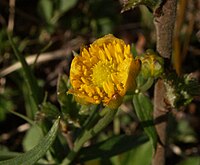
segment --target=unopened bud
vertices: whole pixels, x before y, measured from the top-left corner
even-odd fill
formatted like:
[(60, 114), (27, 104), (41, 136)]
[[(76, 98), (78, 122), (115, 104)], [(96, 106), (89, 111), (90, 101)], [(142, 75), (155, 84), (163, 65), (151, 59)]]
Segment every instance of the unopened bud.
[(162, 57), (161, 57), (152, 50), (147, 50), (144, 55), (140, 56), (137, 57), (141, 60), (142, 64), (141, 71), (142, 76), (146, 78), (150, 77), (154, 77), (156, 78), (160, 76), (163, 72), (164, 61)]

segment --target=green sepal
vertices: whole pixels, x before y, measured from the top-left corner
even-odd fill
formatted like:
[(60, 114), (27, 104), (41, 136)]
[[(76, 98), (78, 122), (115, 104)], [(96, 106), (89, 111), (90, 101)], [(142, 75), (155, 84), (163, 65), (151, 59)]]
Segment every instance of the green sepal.
[(137, 60), (138, 58), (141, 62), (141, 69), (140, 73), (144, 78), (148, 79), (150, 77), (157, 78), (159, 77), (163, 74), (164, 70), (164, 59), (160, 56), (159, 55), (159, 54), (150, 49), (147, 49), (145, 53), (139, 56), (137, 56)]
[(40, 118), (38, 119), (42, 119), (45, 118), (51, 120), (58, 118), (58, 116), (62, 115), (61, 114), (59, 110), (56, 106), (49, 102), (45, 102), (47, 101), (43, 102), (41, 106), (40, 107), (40, 111), (36, 113), (38, 114), (35, 116)]

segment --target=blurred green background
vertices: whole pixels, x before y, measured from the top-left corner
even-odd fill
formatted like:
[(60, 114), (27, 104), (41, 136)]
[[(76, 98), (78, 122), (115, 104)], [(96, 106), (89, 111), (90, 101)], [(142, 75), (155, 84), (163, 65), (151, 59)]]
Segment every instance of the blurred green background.
[[(14, 54), (7, 36), (7, 30), (13, 34), (13, 39), (20, 52), (26, 59), (30, 65), (39, 85), (39, 91), (41, 98), (38, 97), (40, 104), (44, 97), (52, 104), (59, 108), (56, 92), (58, 76), (64, 74), (69, 75), (70, 64), (72, 57), (72, 51), (79, 52), (79, 48), (92, 42), (97, 38), (109, 33), (113, 34), (117, 37), (122, 38), (127, 43), (134, 43), (137, 51), (140, 55), (148, 48), (155, 49), (155, 28), (153, 22), (153, 17), (147, 8), (143, 6), (121, 13), (123, 2), (116, 0), (8, 0), (1, 0), (0, 3), (0, 151), (8, 150), (10, 151), (21, 152), (29, 149), (28, 137), (34, 134), (34, 129), (31, 129), (33, 132), (28, 131), (30, 125), (24, 120), (11, 112), (17, 112), (35, 121), (35, 116), (31, 114), (32, 104), (29, 95), (28, 88), (25, 84), (21, 68)], [(199, 98), (195, 98), (193, 102), (186, 107), (184, 107), (171, 116), (168, 132), (169, 136), (169, 146), (167, 149), (167, 157), (166, 164), (193, 165), (200, 165), (200, 105)], [(173, 40), (180, 45), (179, 51), (174, 51), (174, 57), (172, 62), (176, 68), (177, 65), (181, 67), (183, 73), (192, 73), (198, 79), (200, 79), (200, 25), (199, 27), (200, 4), (199, 0), (194, 1), (190, 0), (185, 2), (185, 6), (179, 3), (178, 16), (183, 15), (176, 23), (178, 30), (174, 30), (179, 35)], [(118, 133), (135, 134), (142, 129), (141, 128), (134, 113), (129, 111), (127, 112), (122, 111), (114, 124), (118, 124)], [(126, 153), (121, 162), (128, 164), (140, 158), (133, 157), (135, 150)], [(140, 145), (141, 159), (148, 150), (148, 144)], [(109, 159), (102, 162), (109, 164), (118, 164), (118, 158)], [(99, 138), (104, 139), (106, 135), (102, 133)], [(35, 144), (40, 139), (40, 135), (37, 135)], [(152, 88), (149, 93), (152, 97)], [(88, 162), (89, 165), (95, 162)], [(125, 105), (125, 109), (130, 105)]]

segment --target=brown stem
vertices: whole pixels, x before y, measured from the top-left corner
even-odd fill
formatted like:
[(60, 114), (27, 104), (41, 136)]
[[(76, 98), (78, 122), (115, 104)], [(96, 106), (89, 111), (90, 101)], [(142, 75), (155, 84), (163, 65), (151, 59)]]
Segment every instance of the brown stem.
[(166, 91), (165, 86), (163, 80), (159, 79), (161, 80), (158, 80), (155, 86), (154, 93), (154, 115), (155, 125), (159, 140), (158, 141), (156, 150), (155, 154), (153, 158), (152, 165), (164, 165), (165, 163), (165, 154), (166, 136), (167, 118), (167, 114), (168, 112), (166, 108), (165, 109), (165, 105), (166, 107), (164, 99)]
[[(172, 54), (172, 47), (173, 33), (175, 21), (176, 14), (177, 0), (163, 0), (164, 3), (163, 3), (161, 7), (162, 11), (161, 15), (155, 13), (154, 21), (156, 29), (157, 45), (156, 44), (157, 51), (162, 57), (170, 59)], [(165, 120), (160, 120), (160, 121), (156, 123), (156, 129), (158, 134), (159, 142), (157, 143), (157, 147), (152, 163), (152, 165), (164, 165), (165, 163), (165, 154), (166, 136), (167, 118), (167, 114), (169, 110), (165, 107), (167, 107), (165, 100), (166, 91), (164, 83), (164, 81), (160, 79), (156, 84), (155, 86), (154, 95), (154, 120), (157, 121), (165, 116)]]
[(162, 0), (166, 2), (160, 7), (162, 7), (162, 11), (161, 16), (155, 14), (154, 21), (156, 29), (157, 45), (157, 50), (160, 55), (165, 58), (170, 58), (172, 53), (172, 44), (174, 25), (175, 24), (176, 12), (177, 0)]

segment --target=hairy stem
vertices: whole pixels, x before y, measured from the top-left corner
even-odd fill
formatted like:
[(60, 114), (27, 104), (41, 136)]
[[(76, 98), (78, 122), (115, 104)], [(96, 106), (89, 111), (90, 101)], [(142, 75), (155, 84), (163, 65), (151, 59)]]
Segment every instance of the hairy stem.
[[(172, 47), (173, 33), (175, 22), (176, 14), (177, 0), (163, 0), (162, 6), (161, 7), (162, 13), (163, 14), (159, 15), (155, 13), (154, 21), (156, 29), (157, 45), (156, 44), (157, 51), (161, 56), (165, 58), (170, 59), (172, 54)], [(164, 81), (159, 79), (155, 86), (154, 95), (154, 119), (156, 123), (156, 130), (158, 134), (159, 142), (157, 143), (157, 147), (152, 163), (152, 165), (164, 165), (165, 163), (165, 153), (166, 137), (166, 133), (168, 110), (166, 107), (165, 99), (166, 91), (164, 83)]]

